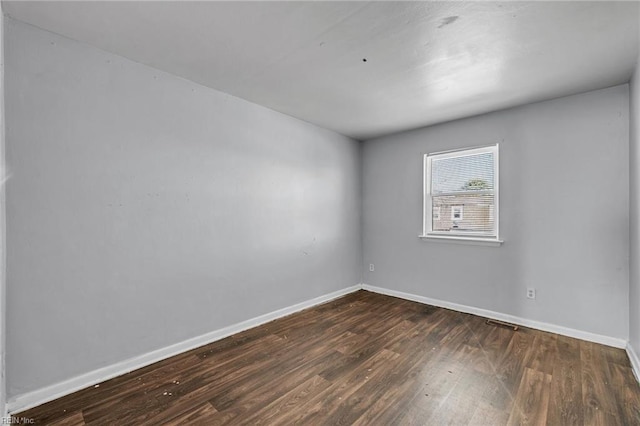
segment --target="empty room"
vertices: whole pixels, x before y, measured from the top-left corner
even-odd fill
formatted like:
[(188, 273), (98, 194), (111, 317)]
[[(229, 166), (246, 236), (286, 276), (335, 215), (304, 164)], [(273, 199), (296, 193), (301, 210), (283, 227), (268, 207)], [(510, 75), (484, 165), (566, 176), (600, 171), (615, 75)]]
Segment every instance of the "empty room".
[(2, 1), (0, 136), (0, 423), (62, 425), (640, 425), (640, 41), (640, 2), (334, 1)]

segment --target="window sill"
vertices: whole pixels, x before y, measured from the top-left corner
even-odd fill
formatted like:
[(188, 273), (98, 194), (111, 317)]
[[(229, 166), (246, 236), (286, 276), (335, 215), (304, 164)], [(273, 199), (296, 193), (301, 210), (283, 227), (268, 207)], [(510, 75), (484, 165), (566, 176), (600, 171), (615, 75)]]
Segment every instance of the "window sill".
[(498, 247), (505, 241), (501, 240), (492, 238), (470, 237), (457, 236), (439, 235), (419, 235), (419, 238), (427, 240), (431, 240), (444, 242), (448, 242), (460, 244), (478, 245), (487, 246), (493, 246)]

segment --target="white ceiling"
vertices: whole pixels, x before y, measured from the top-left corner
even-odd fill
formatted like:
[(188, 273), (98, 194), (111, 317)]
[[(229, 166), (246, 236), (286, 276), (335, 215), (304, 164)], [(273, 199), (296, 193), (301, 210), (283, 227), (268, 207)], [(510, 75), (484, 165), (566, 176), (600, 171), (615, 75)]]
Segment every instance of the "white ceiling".
[(358, 139), (364, 139), (513, 106), (628, 82), (638, 54), (639, 3), (635, 2), (217, 2), (55, 2), (3, 1), (3, 9), (11, 17), (89, 44)]

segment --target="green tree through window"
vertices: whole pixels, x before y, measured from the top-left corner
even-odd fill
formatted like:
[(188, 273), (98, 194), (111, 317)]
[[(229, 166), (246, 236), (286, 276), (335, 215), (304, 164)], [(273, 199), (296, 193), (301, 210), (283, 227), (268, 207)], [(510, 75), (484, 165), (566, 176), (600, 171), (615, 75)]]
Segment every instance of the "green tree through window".
[(482, 179), (471, 179), (465, 183), (462, 188), (464, 190), (472, 191), (473, 190), (483, 190), (490, 189), (490, 186), (488, 182)]

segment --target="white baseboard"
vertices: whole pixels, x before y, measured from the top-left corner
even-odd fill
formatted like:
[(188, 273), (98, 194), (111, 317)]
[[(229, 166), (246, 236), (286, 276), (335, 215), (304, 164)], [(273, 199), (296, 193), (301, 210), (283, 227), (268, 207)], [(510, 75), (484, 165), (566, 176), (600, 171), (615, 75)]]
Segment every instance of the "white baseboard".
[(615, 347), (623, 349), (627, 347), (627, 341), (624, 339), (611, 337), (556, 325), (523, 318), (506, 314), (483, 309), (416, 295), (374, 286), (363, 284), (362, 287), (365, 290), (426, 304), (450, 309), (461, 312), (468, 313), (488, 318), (549, 332)]
[(266, 314), (196, 337), (111, 365), (101, 368), (43, 388), (14, 397), (7, 401), (7, 413), (17, 413), (37, 406), (110, 379), (213, 342), (243, 331), (291, 314), (332, 300), (361, 289), (361, 285), (356, 285), (321, 296)]
[(637, 379), (640, 375), (640, 361), (633, 349), (625, 340), (527, 319), (501, 313), (412, 294), (364, 284), (360, 284), (321, 296), (251, 319), (132, 358), (72, 378), (10, 399), (6, 405), (7, 413), (12, 414), (29, 409), (80, 390), (160, 361), (268, 322), (329, 301), (361, 289), (430, 305), (441, 307), (537, 329), (619, 348), (625, 348), (630, 359)]
[(634, 350), (630, 343), (628, 343), (626, 347), (626, 351), (629, 358), (632, 366), (632, 370), (635, 376), (636, 380), (640, 383), (640, 359), (637, 354)]

